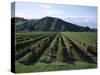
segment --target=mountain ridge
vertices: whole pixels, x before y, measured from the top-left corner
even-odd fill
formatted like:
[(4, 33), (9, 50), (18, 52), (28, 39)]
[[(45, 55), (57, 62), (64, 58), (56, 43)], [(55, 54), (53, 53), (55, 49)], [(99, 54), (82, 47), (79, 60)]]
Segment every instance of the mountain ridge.
[(16, 31), (19, 32), (25, 32), (40, 31), (53, 31), (57, 32), (66, 31), (73, 31), (77, 32), (84, 31), (88, 32), (92, 32), (96, 31), (88, 27), (85, 27), (70, 23), (71, 22), (67, 22), (59, 18), (47, 16), (45, 17), (44, 17), (40, 19), (26, 19), (18, 17), (15, 17), (10, 20), (14, 21), (15, 19)]

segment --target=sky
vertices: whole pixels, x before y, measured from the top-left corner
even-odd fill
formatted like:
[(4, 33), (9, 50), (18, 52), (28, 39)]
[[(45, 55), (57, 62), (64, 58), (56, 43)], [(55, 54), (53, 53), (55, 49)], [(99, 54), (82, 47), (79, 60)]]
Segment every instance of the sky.
[[(15, 5), (15, 16), (18, 17), (22, 17), (28, 19), (38, 19), (42, 18), (46, 16), (56, 17), (64, 20), (68, 22), (69, 22), (82, 26), (87, 26), (91, 28), (97, 28), (97, 7), (91, 6), (85, 6), (73, 5), (69, 5), (63, 4), (65, 5), (61, 4), (50, 4), (40, 3), (20, 2), (16, 2)], [(13, 9), (12, 11), (14, 11)]]

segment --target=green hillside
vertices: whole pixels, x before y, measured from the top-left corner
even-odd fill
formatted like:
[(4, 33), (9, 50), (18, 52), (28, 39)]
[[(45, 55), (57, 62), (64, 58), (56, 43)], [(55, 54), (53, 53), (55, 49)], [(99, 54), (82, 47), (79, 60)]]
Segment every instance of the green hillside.
[(58, 18), (52, 17), (47, 17), (49, 16), (45, 17), (44, 17), (40, 19), (26, 19), (17, 17), (13, 18), (12, 17), (12, 22), (16, 21), (15, 22), (16, 28), (16, 32), (25, 32), (40, 31), (52, 31), (56, 32), (67, 31), (78, 31), (76, 32), (84, 31), (88, 31), (88, 32), (92, 31), (93, 33), (94, 30), (88, 27), (84, 27), (70, 23)]

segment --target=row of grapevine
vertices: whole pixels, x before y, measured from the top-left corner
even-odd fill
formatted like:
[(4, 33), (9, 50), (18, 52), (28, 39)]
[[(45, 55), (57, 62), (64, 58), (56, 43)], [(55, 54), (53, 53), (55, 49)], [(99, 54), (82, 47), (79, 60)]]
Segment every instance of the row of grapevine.
[[(96, 42), (95, 44), (96, 40), (96, 34), (93, 33), (93, 34), (89, 32), (85, 33), (87, 32), (76, 32), (78, 33), (74, 32), (49, 32), (45, 33), (41, 32), (39, 35), (39, 33), (35, 33), (25, 34), (23, 32), (22, 36), (21, 33), (17, 36), (16, 40), (20, 40), (16, 42), (16, 60), (23, 64), (28, 65), (35, 64), (36, 62), (40, 62), (47, 63), (47, 64), (56, 62), (71, 63), (75, 63), (77, 61), (83, 61), (91, 63), (97, 63), (97, 57)], [(91, 44), (92, 43), (94, 44)]]
[(59, 34), (57, 34), (55, 38), (53, 40), (48, 48), (44, 53), (39, 60), (40, 62), (49, 63), (54, 62), (56, 58), (56, 53), (58, 49), (58, 44), (57, 46)]
[(24, 48), (28, 47), (34, 43), (37, 43), (35, 42), (39, 41), (44, 38), (50, 35), (51, 34), (46, 34), (39, 36), (31, 39), (19, 42), (16, 43), (16, 51), (18, 51)]
[[(16, 54), (16, 59), (18, 59), (26, 54), (32, 50), (32, 45), (37, 42), (40, 41), (40, 40), (45, 38), (49, 36), (47, 35), (46, 36), (42, 36), (35, 38), (32, 42), (31, 40), (23, 43), (22, 41), (20, 44), (16, 44), (16, 53), (15, 56)], [(51, 34), (54, 35), (56, 34)], [(48, 35), (50, 36), (52, 35)]]
[(72, 43), (62, 34), (62, 37), (65, 45), (69, 54), (69, 56), (78, 61), (82, 61), (82, 57), (81, 59), (79, 52), (78, 54), (76, 50), (78, 49), (75, 49)]
[[(33, 38), (40, 37), (38, 36), (45, 35), (43, 33), (39, 32), (37, 33), (16, 33), (16, 42), (20, 42), (32, 39)], [(47, 34), (52, 34), (50, 33), (44, 33)]]
[(49, 46), (49, 42), (50, 44), (51, 42), (54, 38), (56, 34), (55, 35), (53, 34), (51, 35), (50, 35), (44, 38), (36, 43), (32, 45), (32, 49), (31, 52), (30, 52), (18, 60), (18, 61), (27, 65), (33, 64), (33, 63), (37, 62), (37, 61), (45, 51)]
[[(72, 44), (75, 50), (74, 51), (76, 50), (78, 54), (79, 53), (82, 60), (82, 57), (84, 61), (90, 62), (94, 62), (95, 64), (96, 60), (96, 58), (94, 61), (94, 56), (91, 55), (91, 53), (87, 52), (86, 49), (82, 48), (79, 42), (80, 42), (80, 41), (80, 40), (75, 41), (75, 36), (73, 40), (73, 36), (69, 37), (69, 35), (66, 36), (65, 34), (64, 34), (66, 37)], [(81, 39), (81, 43), (82, 41)], [(78, 37), (77, 38), (78, 40)]]
[(96, 52), (97, 44), (97, 34), (94, 32), (76, 32), (78, 33), (72, 32), (71, 33), (69, 32), (65, 33), (67, 32), (63, 33), (68, 36), (70, 38), (75, 39), (73, 40), (77, 42), (77, 45), (78, 43), (81, 47), (81, 48), (85, 50), (86, 52), (89, 47), (89, 50), (91, 46), (92, 47), (91, 50), (92, 48), (94, 52)]

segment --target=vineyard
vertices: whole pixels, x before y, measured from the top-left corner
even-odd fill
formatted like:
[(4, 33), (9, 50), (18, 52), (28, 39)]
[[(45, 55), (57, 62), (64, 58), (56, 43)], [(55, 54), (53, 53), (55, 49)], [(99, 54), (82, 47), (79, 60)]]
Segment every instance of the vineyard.
[(61, 70), (78, 69), (92, 68), (96, 68), (97, 60), (97, 33), (95, 32), (29, 32), (25, 33), (16, 33), (16, 42), (15, 40), (16, 46), (16, 51), (15, 55), (16, 59), (16, 72), (29, 72), (44, 71)]

